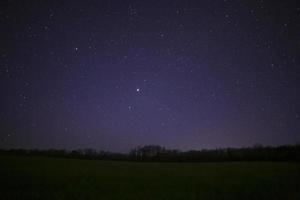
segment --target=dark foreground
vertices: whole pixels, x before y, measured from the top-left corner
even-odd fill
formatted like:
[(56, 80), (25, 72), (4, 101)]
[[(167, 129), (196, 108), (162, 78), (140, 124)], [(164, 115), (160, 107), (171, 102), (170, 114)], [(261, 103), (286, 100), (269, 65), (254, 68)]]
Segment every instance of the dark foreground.
[(86, 200), (90, 199), (105, 200), (113, 199), (124, 200), (140, 200), (147, 199), (152, 200), (169, 199), (173, 200), (178, 199), (186, 200), (193, 199), (282, 199), (300, 199), (300, 163), (245, 162), (219, 163), (145, 163), (85, 160), (39, 157), (26, 157), (0, 156), (0, 199), (8, 200), (13, 199), (28, 199), (32, 200), (37, 199), (82, 199)]

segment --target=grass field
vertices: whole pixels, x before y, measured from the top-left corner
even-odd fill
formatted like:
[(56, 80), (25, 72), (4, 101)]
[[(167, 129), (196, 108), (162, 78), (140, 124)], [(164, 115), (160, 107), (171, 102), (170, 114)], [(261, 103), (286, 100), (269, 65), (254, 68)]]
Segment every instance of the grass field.
[(111, 199), (126, 200), (136, 200), (151, 199), (155, 200), (168, 199), (174, 200), (179, 199), (185, 200), (194, 199), (269, 199), (300, 199), (300, 163), (245, 162), (219, 163), (143, 163), (85, 160), (53, 158), (0, 156), (0, 199), (6, 200), (15, 199), (28, 199), (32, 200), (37, 199), (80, 199), (85, 200), (92, 199), (107, 200)]

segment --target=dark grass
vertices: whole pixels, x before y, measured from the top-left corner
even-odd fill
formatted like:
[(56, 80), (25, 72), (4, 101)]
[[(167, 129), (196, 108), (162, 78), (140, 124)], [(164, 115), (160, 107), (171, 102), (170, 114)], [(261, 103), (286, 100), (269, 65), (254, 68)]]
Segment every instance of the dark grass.
[(300, 199), (300, 163), (258, 162), (198, 163), (144, 163), (69, 159), (40, 157), (26, 157), (0, 156), (0, 199), (6, 200), (15, 199), (47, 199), (51, 200), (60, 199), (105, 199), (131, 200), (156, 199), (154, 200), (169, 199), (173, 200), (180, 199), (184, 200), (195, 199), (252, 199)]

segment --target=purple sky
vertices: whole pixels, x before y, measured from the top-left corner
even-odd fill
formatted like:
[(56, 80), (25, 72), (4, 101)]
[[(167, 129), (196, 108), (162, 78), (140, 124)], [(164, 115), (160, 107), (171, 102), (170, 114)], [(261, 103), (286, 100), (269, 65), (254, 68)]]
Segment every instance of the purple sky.
[(157, 144), (170, 148), (187, 149), (194, 149), (236, 146), (251, 146), (256, 143), (268, 145), (291, 144), (300, 143), (300, 42), (300, 1), (236, 1), (232, 0), (216, 1), (212, 0), (202, 1), (95, 1), (9, 1), (3, 0), (0, 7), (1, 38), (0, 63), (0, 148), (91, 148), (125, 152), (136, 145)]

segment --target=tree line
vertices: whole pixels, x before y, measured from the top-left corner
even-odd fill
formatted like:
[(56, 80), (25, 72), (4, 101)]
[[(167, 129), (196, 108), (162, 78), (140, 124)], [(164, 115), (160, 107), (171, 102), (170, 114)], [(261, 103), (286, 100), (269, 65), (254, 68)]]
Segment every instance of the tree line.
[(134, 161), (147, 162), (214, 162), (237, 161), (300, 161), (300, 144), (294, 145), (285, 145), (273, 147), (274, 146), (264, 146), (256, 144), (252, 147), (234, 148), (228, 148), (208, 149), (198, 150), (182, 151), (175, 149), (170, 149), (157, 145), (152, 145), (138, 146), (130, 150), (130, 153), (117, 153), (106, 151), (99, 151), (90, 148), (75, 150), (53, 149), (44, 150), (34, 149), (29, 150), (23, 149), (12, 149), (8, 150), (0, 149), (0, 154), (5, 155), (39, 156), (61, 157), (66, 158), (91, 159), (104, 160)]

